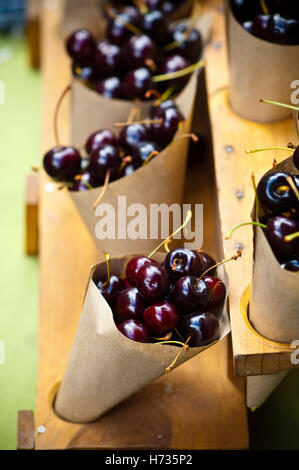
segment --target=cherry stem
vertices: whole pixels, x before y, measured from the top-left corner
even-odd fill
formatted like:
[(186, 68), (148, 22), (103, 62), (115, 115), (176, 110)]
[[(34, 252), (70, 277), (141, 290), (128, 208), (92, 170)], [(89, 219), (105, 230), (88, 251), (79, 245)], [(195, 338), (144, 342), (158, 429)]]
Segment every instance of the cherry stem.
[(263, 103), (270, 104), (282, 107), (289, 109), (294, 110), (299, 112), (299, 108), (295, 106), (288, 104), (278, 102), (269, 100), (260, 99), (259, 101)]
[(160, 152), (156, 150), (155, 150), (151, 152), (147, 158), (143, 163), (142, 166), (143, 166), (147, 165), (154, 156), (159, 155), (160, 155)]
[(184, 341), (184, 339), (177, 328), (174, 328), (174, 330), (181, 340)]
[(261, 7), (263, 11), (264, 16), (265, 15), (268, 15), (269, 14), (269, 10), (266, 4), (265, 0), (260, 0)]
[(299, 237), (299, 232), (295, 232), (295, 233), (285, 236), (284, 239), (286, 242), (290, 242)]
[(196, 70), (204, 66), (204, 62), (205, 61), (201, 60), (179, 71), (169, 73), (160, 75), (157, 75), (152, 78), (153, 82), (160, 82), (174, 79), (182, 77), (190, 74)]
[(54, 117), (54, 132), (56, 144), (59, 148), (60, 147), (60, 143), (58, 129), (58, 116), (61, 104), (62, 104), (64, 98), (71, 89), (71, 85), (68, 85), (64, 90), (59, 98), (55, 108)]
[(212, 270), (213, 270), (219, 266), (223, 265), (233, 260), (238, 260), (242, 255), (242, 250), (238, 250), (235, 255), (218, 263), (204, 271), (198, 279), (196, 283), (196, 287), (198, 285), (201, 280), (206, 274)]
[(108, 252), (104, 252), (105, 259), (107, 271), (107, 280), (101, 285), (104, 287), (105, 287), (109, 284), (110, 280), (110, 262), (109, 264), (110, 258), (110, 254)]
[(250, 154), (266, 151), (270, 150), (271, 151), (275, 150), (288, 151), (293, 151), (294, 149), (287, 147), (271, 147), (267, 148), (262, 148), (250, 150), (245, 150), (245, 153)]
[(168, 253), (170, 252), (169, 245), (170, 242), (171, 244), (172, 240), (167, 240), (166, 242), (165, 240), (164, 247), (165, 251)]
[(145, 98), (147, 98), (147, 99), (151, 97), (151, 96), (155, 96), (158, 100), (161, 98), (161, 93), (158, 91), (154, 89), (152, 89), (148, 90), (145, 94)]
[(131, 156), (127, 156), (123, 158), (120, 166), (118, 171), (118, 175), (122, 174), (121, 173), (121, 172), (126, 165), (132, 161), (132, 157)]
[(154, 106), (158, 106), (163, 102), (167, 100), (173, 93), (175, 90), (175, 88), (172, 84), (171, 86), (167, 88), (167, 89), (154, 104)]
[(181, 346), (185, 346), (185, 344), (184, 343), (179, 341), (169, 340), (170, 341), (166, 340), (168, 341), (164, 341), (156, 343), (157, 344), (177, 344)]
[(190, 341), (191, 337), (190, 335), (184, 344), (182, 348), (176, 356), (172, 363), (165, 369), (165, 373), (170, 373), (173, 369), (176, 363), (183, 352), (183, 351), (187, 351), (189, 349), (188, 342)]
[(175, 137), (174, 141), (175, 140), (183, 138), (191, 138), (193, 142), (197, 143), (199, 140), (198, 136), (196, 134), (192, 133), (188, 133)]
[[(146, 124), (144, 125), (151, 124), (159, 124), (163, 123), (163, 119), (156, 119), (152, 120), (148, 119), (144, 119), (146, 120), (134, 121), (134, 124)], [(124, 123), (114, 123), (114, 127), (118, 128), (127, 127), (131, 125), (133, 123), (131, 122), (128, 122)]]
[(35, 172), (39, 172), (41, 169), (41, 167), (39, 167), (31, 166), (31, 171)]
[[(87, 187), (89, 189), (94, 189), (94, 187), (87, 181), (84, 182), (84, 183)], [(80, 174), (77, 175), (73, 178), (78, 181), (79, 180), (83, 181), (82, 180), (82, 175)]]
[(123, 26), (128, 29), (128, 30), (134, 34), (140, 34), (142, 31), (138, 28), (133, 25), (132, 24), (125, 21), (118, 15), (113, 13), (112, 9), (108, 6), (106, 9), (106, 11), (109, 17), (113, 19), (119, 24)]
[(175, 231), (168, 237), (163, 241), (149, 254), (148, 258), (150, 258), (167, 242), (168, 242), (178, 233), (186, 226), (191, 219), (192, 217), (192, 212), (190, 209), (187, 213), (186, 219), (185, 220), (183, 224)]
[(176, 271), (176, 269), (178, 265), (178, 263), (179, 265), (181, 261), (182, 263), (182, 260), (178, 258), (175, 258), (173, 261), (171, 268), (174, 271)]
[(98, 197), (94, 203), (93, 206), (94, 209), (96, 209), (96, 208), (103, 197), (106, 191), (109, 184), (110, 174), (111, 172), (109, 168), (106, 173), (105, 180), (103, 187)]
[(170, 332), (164, 337), (160, 338), (156, 338), (154, 337), (153, 339), (161, 342), (165, 341), (169, 341), (170, 340), (172, 336), (172, 332)]
[(170, 51), (175, 49), (181, 45), (188, 38), (198, 19), (201, 15), (202, 13), (203, 7), (202, 3), (196, 2), (194, 6), (194, 9), (191, 16), (188, 26), (185, 31), (181, 40), (171, 42), (162, 48), (166, 51)]
[(286, 179), (286, 180), (290, 186), (294, 193), (298, 201), (299, 201), (299, 192), (293, 179), (292, 176), (288, 176)]
[(145, 64), (150, 70), (151, 72), (155, 72), (157, 71), (157, 67), (153, 59), (149, 58), (147, 60), (146, 58)]
[(230, 239), (235, 230), (243, 226), (250, 225), (258, 226), (264, 229), (268, 228), (266, 227), (268, 226), (259, 222), (256, 222), (252, 221), (250, 222), (241, 223), (237, 225), (233, 228), (231, 230), (226, 236), (225, 238), (226, 240)]
[(148, 13), (148, 8), (144, 0), (133, 0), (133, 2), (141, 14), (144, 15)]
[(133, 122), (135, 117), (139, 110), (138, 108), (131, 108), (127, 121), (127, 125), (133, 124), (131, 123)]

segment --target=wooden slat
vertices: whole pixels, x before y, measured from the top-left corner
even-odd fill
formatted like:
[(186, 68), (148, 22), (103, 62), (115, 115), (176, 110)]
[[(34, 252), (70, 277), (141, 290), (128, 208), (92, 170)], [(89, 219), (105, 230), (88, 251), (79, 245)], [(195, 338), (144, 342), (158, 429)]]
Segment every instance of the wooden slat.
[[(36, 433), (36, 449), (92, 448), (171, 448), (202, 449), (225, 448), (248, 448), (248, 435), (243, 380), (234, 378), (230, 342), (229, 338), (187, 363), (171, 374), (162, 378), (110, 412), (97, 422), (87, 425), (67, 423), (58, 418), (53, 411), (52, 405), (56, 390), (64, 371), (79, 317), (90, 265), (98, 260), (99, 256), (74, 207), (64, 191), (51, 191), (53, 185), (45, 178), (41, 186), (40, 229), (40, 296), (39, 364), (38, 369), (36, 413), (36, 426), (43, 426), (47, 429), (43, 434)], [(48, 149), (53, 145), (52, 118), (56, 100), (70, 79), (68, 61), (65, 55), (63, 44), (58, 36), (59, 10), (44, 10), (43, 15), (43, 149)], [(215, 228), (215, 205), (213, 171), (210, 161), (201, 167), (200, 154), (188, 172), (186, 202), (205, 202), (205, 229), (206, 248), (215, 252), (217, 243), (217, 234)], [(61, 108), (60, 127), (61, 142), (69, 142), (69, 108), (66, 104)]]
[(17, 440), (17, 450), (34, 450), (35, 447), (34, 442), (34, 419), (32, 411), (19, 411), (18, 414)]
[[(278, 123), (265, 125), (253, 123), (239, 117), (232, 111), (229, 105), (226, 86), (228, 82), (228, 70), (226, 58), (225, 29), (225, 20), (221, 0), (215, 0), (210, 3), (213, 13), (213, 28), (211, 41), (206, 51), (207, 73), (207, 81), (210, 98), (210, 108), (213, 133), (214, 155), (221, 224), (221, 234), (223, 240), (230, 229), (239, 223), (249, 221), (253, 205), (254, 197), (251, 181), (251, 171), (255, 174), (257, 181), (272, 165), (274, 156), (279, 162), (283, 156), (278, 152), (266, 152), (249, 156), (243, 151), (247, 148), (255, 148), (273, 146), (285, 146), (290, 141), (297, 142), (296, 128), (293, 119), (286, 120)], [(271, 374), (294, 367), (290, 361), (290, 353), (278, 345), (272, 346), (265, 340), (259, 338), (247, 328), (240, 314), (240, 308), (241, 296), (251, 281), (253, 244), (252, 239), (252, 230), (249, 226), (236, 232), (231, 240), (223, 241), (224, 255), (229, 257), (239, 242), (245, 247), (243, 262), (227, 265), (227, 269), (230, 279), (230, 307), (233, 335), (233, 346), (236, 374), (242, 376), (266, 374)]]
[(28, 255), (36, 255), (38, 252), (38, 211), (39, 189), (39, 176), (36, 174), (28, 174), (26, 178), (25, 210), (25, 253)]

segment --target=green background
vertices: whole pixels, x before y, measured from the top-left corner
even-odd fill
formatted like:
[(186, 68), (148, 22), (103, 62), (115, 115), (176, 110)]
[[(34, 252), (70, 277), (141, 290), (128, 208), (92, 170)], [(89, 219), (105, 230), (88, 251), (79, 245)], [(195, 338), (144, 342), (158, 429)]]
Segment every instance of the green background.
[[(24, 256), (23, 246), (25, 177), (31, 165), (37, 165), (40, 160), (40, 143), (41, 81), (40, 74), (31, 70), (28, 66), (25, 44), (21, 38), (1, 37), (0, 42), (0, 79), (4, 82), (6, 89), (6, 103), (0, 106), (0, 156), (1, 160), (0, 201), (1, 228), (0, 233), (1, 259), (0, 282), (0, 340), (5, 343), (6, 356), (5, 364), (0, 366), (0, 449), (16, 449), (16, 437), (17, 411), (21, 409), (35, 409), (38, 307), (38, 258)], [(249, 413), (251, 447), (257, 449), (299, 449), (299, 371), (292, 371), (262, 408), (253, 413)]]

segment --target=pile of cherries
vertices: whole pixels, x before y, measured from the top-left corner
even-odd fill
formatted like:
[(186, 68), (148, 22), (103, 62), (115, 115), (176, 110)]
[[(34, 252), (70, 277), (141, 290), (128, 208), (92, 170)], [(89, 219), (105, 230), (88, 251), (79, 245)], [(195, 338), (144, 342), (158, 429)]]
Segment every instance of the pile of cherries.
[(226, 293), (225, 285), (221, 280), (214, 276), (216, 268), (214, 259), (205, 252), (192, 250), (184, 248), (178, 248), (168, 252), (164, 261), (160, 263), (150, 258), (143, 256), (134, 257), (126, 265), (126, 278), (122, 279), (116, 275), (108, 275), (108, 280), (96, 279), (95, 283), (103, 296), (111, 307), (117, 327), (127, 338), (139, 342), (154, 342), (172, 339), (168, 342), (185, 341), (189, 338), (189, 346), (194, 347), (203, 346), (219, 339), (219, 323), (217, 317), (212, 313), (214, 309), (223, 303)]
[(230, 0), (232, 10), (236, 18), (249, 33), (261, 39), (274, 43), (285, 45), (299, 45), (299, 2), (295, 0)]
[(130, 174), (154, 157), (173, 140), (179, 125), (185, 119), (173, 100), (167, 100), (156, 106), (152, 106), (150, 114), (150, 121), (132, 123), (123, 127), (118, 137), (111, 131), (107, 129), (100, 130), (92, 134), (87, 140), (84, 147), (86, 154), (83, 158), (78, 149), (72, 146), (56, 146), (45, 154), (43, 161), (44, 168), (48, 175), (56, 181), (65, 183), (71, 191), (82, 191), (103, 185), (109, 170), (109, 182)]
[(166, 79), (156, 83), (152, 76), (182, 71), (197, 61), (202, 51), (202, 41), (198, 30), (181, 24), (170, 30), (166, 18), (161, 10), (148, 8), (144, 14), (133, 6), (125, 6), (119, 10), (112, 8), (107, 10), (108, 24), (105, 38), (96, 40), (88, 30), (77, 30), (70, 35), (66, 43), (66, 49), (73, 62), (72, 68), (74, 76), (82, 81), (100, 94), (108, 98), (147, 100), (152, 97), (146, 93), (155, 90), (162, 94), (171, 86), (173, 92), (179, 92), (186, 84), (190, 78), (190, 74), (170, 79)]
[[(142, 2), (149, 11), (155, 10), (159, 10), (163, 12), (164, 15), (171, 15), (177, 10), (185, 3), (186, 3), (186, 0), (174, 0), (170, 1), (166, 0), (145, 0)], [(132, 5), (132, 0), (110, 0), (110, 3), (115, 6), (126, 5)]]

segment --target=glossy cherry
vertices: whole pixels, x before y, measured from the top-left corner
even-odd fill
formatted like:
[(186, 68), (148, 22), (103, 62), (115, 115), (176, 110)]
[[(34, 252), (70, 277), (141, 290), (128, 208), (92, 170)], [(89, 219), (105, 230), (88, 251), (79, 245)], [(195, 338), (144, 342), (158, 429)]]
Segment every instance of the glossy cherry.
[(153, 123), (151, 126), (151, 131), (156, 141), (160, 144), (164, 146), (170, 143), (173, 139), (178, 129), (180, 122), (184, 121), (184, 117), (178, 109), (171, 107), (165, 109), (155, 110), (155, 119), (160, 119), (163, 123)]
[(136, 147), (142, 142), (151, 140), (150, 132), (147, 126), (143, 124), (132, 124), (128, 126), (123, 127), (120, 133), (119, 138), (119, 143), (121, 147), (130, 153), (133, 152)]
[(212, 309), (219, 306), (224, 301), (226, 294), (226, 289), (225, 285), (221, 280), (216, 277), (210, 276), (211, 275), (207, 275), (203, 277), (203, 279), (208, 286), (209, 286), (211, 295), (210, 300), (207, 306), (208, 309)]
[(140, 14), (135, 11), (133, 16), (133, 11), (131, 8), (130, 13), (128, 10), (117, 14), (116, 18), (110, 18), (108, 23), (107, 30), (107, 36), (110, 41), (114, 44), (121, 46), (125, 43), (128, 38), (132, 35), (131, 31), (125, 26), (128, 23), (134, 26), (138, 26), (140, 22)]
[(97, 45), (96, 50), (93, 56), (93, 65), (101, 77), (107, 77), (111, 76), (116, 75), (121, 71), (122, 65), (122, 54), (120, 49), (117, 45), (109, 43), (107, 40), (98, 41)]
[(146, 343), (150, 342), (151, 338), (151, 334), (149, 328), (143, 323), (137, 320), (131, 319), (129, 319), (117, 325), (118, 330), (125, 336), (130, 339), (137, 342)]
[(90, 135), (85, 144), (85, 149), (87, 153), (87, 154), (91, 154), (93, 151), (98, 150), (106, 145), (110, 145), (116, 147), (117, 147), (117, 139), (113, 132), (108, 129), (103, 129), (98, 131), (97, 131)]
[(189, 30), (187, 26), (180, 24), (174, 30), (172, 36), (171, 42), (177, 42), (177, 47), (172, 52), (183, 56), (192, 62), (198, 61), (202, 53), (202, 47), (203, 49), (202, 40), (199, 32), (197, 29), (193, 28)]
[(73, 32), (68, 38), (66, 44), (66, 48), (68, 53), (73, 60), (78, 64), (82, 65), (86, 64), (91, 60), (95, 50), (96, 45), (95, 40), (91, 33), (85, 29), (81, 29)]
[(299, 170), (299, 145), (294, 152), (293, 157), (293, 162), (296, 168)]
[(90, 161), (89, 170), (94, 177), (100, 180), (104, 181), (108, 170), (110, 170), (110, 176), (109, 180), (112, 181), (117, 175), (118, 170), (120, 166), (121, 161), (118, 150), (117, 148), (111, 145), (107, 145), (92, 152), (90, 156)]
[(117, 322), (121, 322), (128, 319), (141, 319), (144, 311), (148, 305), (137, 289), (133, 287), (129, 287), (122, 291), (117, 297), (116, 306), (116, 310), (115, 310)]
[[(201, 250), (198, 252), (201, 259), (202, 265), (202, 270), (201, 274), (205, 272), (207, 270), (211, 268), (216, 265), (216, 262), (214, 258), (207, 253)], [(209, 275), (213, 275), (215, 273), (216, 269), (216, 266), (215, 268), (210, 270), (209, 273)]]
[(185, 276), (194, 276), (198, 277), (202, 271), (202, 263), (201, 258), (198, 252), (184, 248), (178, 248), (170, 251), (167, 255), (165, 261), (165, 269), (173, 279), (178, 279)]
[(150, 301), (154, 301), (163, 298), (167, 291), (169, 286), (169, 281), (168, 276), (165, 270), (160, 266), (155, 265), (151, 263), (152, 264), (146, 264), (138, 270), (136, 278), (136, 286), (138, 290), (144, 298)]
[(299, 272), (299, 257), (297, 257), (289, 260), (281, 265), (283, 269), (285, 269), (294, 272)]
[(170, 302), (166, 301), (161, 301), (153, 304), (146, 309), (143, 313), (143, 320), (153, 333), (155, 335), (159, 337), (170, 331), (177, 326), (180, 319), (180, 314), (178, 308)]
[(50, 177), (59, 182), (64, 181), (69, 181), (73, 179), (76, 175), (80, 173), (81, 169), (81, 158), (80, 154), (76, 148), (71, 146), (57, 146), (52, 149), (46, 153), (43, 159), (43, 165), (45, 170)]
[(131, 71), (125, 76), (123, 84), (123, 88), (126, 98), (131, 99), (139, 98), (144, 101), (146, 92), (151, 89), (155, 88), (150, 71), (145, 67), (141, 67)]
[(165, 44), (165, 43), (169, 37), (168, 25), (165, 17), (161, 11), (157, 10), (151, 10), (143, 16), (142, 28), (145, 33), (151, 37), (155, 39), (158, 44)]
[[(160, 146), (156, 143), (152, 141), (146, 141), (141, 143), (133, 150), (132, 154), (134, 161), (133, 159), (133, 164), (136, 168), (140, 167), (143, 163), (147, 161), (150, 155), (154, 152), (160, 152), (161, 150), (161, 146)], [(151, 157), (155, 159), (155, 156)]]
[(179, 326), (179, 330), (182, 336), (187, 339), (190, 335), (191, 337), (188, 343), (191, 347), (198, 347), (205, 346), (219, 339), (220, 333), (219, 323), (216, 317), (212, 313), (208, 312), (195, 312), (191, 314), (186, 316), (185, 316)]
[(123, 90), (122, 83), (119, 77), (114, 76), (97, 81), (96, 85), (95, 86), (95, 91), (100, 94), (108, 98), (120, 99), (123, 98)]
[(284, 216), (275, 216), (270, 219), (267, 226), (265, 233), (271, 247), (273, 251), (276, 255), (279, 260), (284, 261), (294, 256), (299, 255), (299, 238), (295, 238), (293, 241), (287, 242), (283, 239), (288, 235), (290, 235), (299, 231), (299, 223), (292, 218), (288, 218)]
[(123, 291), (125, 287), (124, 283), (118, 276), (114, 274), (110, 276), (108, 284), (105, 279), (103, 280), (97, 280), (96, 284), (99, 290), (113, 311), (114, 307), (115, 309), (116, 299), (117, 299), (119, 294)]
[(78, 179), (74, 180), (69, 188), (72, 191), (79, 191), (79, 192), (98, 187), (102, 185), (102, 181), (97, 180), (89, 171), (85, 171), (80, 175), (78, 175)]
[(257, 194), (260, 202), (267, 208), (272, 211), (286, 212), (298, 205), (298, 202), (293, 191), (291, 189), (287, 190), (282, 190), (279, 188), (283, 187), (288, 186), (287, 177), (291, 175), (286, 173), (277, 171), (278, 172), (271, 172), (265, 175), (260, 181), (257, 187)]
[(155, 105), (152, 106), (150, 112), (151, 119), (159, 119), (161, 114), (162, 114), (163, 110), (165, 110), (169, 108), (172, 108), (178, 110), (178, 108), (176, 102), (170, 99), (168, 100), (162, 101), (159, 105), (155, 106)]
[(251, 20), (257, 15), (262, 13), (261, 3), (260, 0), (230, 0), (230, 4), (233, 12), (237, 20), (241, 23), (242, 23), (246, 21)]
[(72, 69), (73, 76), (80, 80), (81, 80), (91, 86), (95, 84), (98, 78), (98, 75), (94, 67), (88, 66), (81, 66), (74, 63), (73, 62)]
[(209, 302), (211, 297), (211, 293), (208, 284), (203, 280), (199, 280), (193, 276), (184, 276), (177, 281), (175, 285), (171, 296), (171, 300), (179, 307), (179, 309), (185, 313), (190, 313), (196, 310), (201, 311), (207, 306)]
[[(177, 54), (172, 54), (165, 57), (162, 61), (159, 70), (159, 74), (167, 74), (180, 71), (190, 66), (190, 61), (181, 55)], [(190, 74), (185, 76), (163, 81), (163, 87), (167, 88), (172, 85), (180, 89), (185, 86), (188, 81), (190, 77)]]
[(159, 266), (158, 262), (152, 259), (148, 258), (144, 256), (137, 256), (128, 261), (127, 265), (126, 266), (126, 276), (128, 280), (132, 286), (136, 286), (137, 279), (137, 275), (140, 269), (144, 266), (148, 264), (153, 264), (157, 266)]
[(156, 46), (153, 40), (148, 36), (144, 34), (139, 35), (135, 35), (130, 38), (127, 43), (124, 50), (124, 60), (129, 68), (135, 68), (142, 67), (148, 64), (149, 61), (155, 60), (156, 54)]

